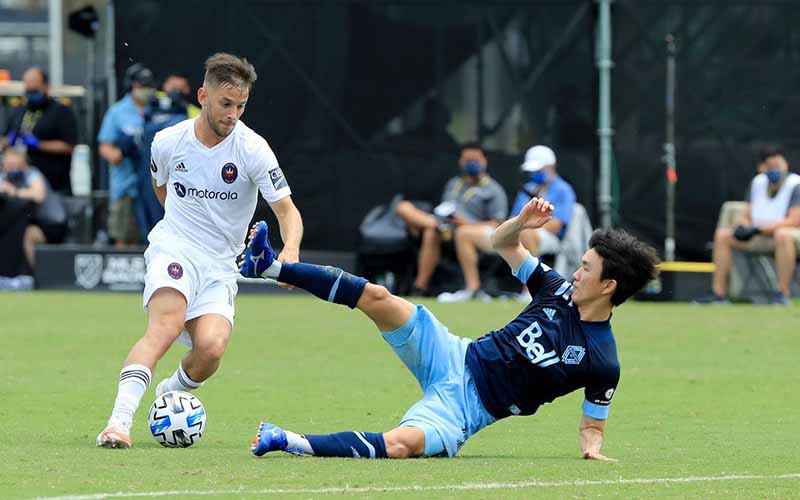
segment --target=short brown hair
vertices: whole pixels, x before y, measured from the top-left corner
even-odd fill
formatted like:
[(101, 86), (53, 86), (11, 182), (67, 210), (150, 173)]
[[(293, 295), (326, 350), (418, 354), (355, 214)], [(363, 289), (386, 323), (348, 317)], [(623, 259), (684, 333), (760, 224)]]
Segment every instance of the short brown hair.
[(244, 87), (251, 88), (257, 77), (254, 66), (245, 59), (231, 54), (219, 52), (213, 55), (208, 58), (205, 63), (205, 68), (204, 85), (209, 84), (220, 86), (221, 85), (229, 85), (237, 87)]

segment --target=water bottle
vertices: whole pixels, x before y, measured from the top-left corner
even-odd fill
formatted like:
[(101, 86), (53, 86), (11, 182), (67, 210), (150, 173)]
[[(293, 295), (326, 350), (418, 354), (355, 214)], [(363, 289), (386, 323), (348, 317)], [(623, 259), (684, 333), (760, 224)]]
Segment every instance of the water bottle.
[(71, 184), (73, 195), (78, 196), (88, 196), (91, 191), (91, 154), (89, 146), (85, 144), (79, 144), (74, 147), (71, 160)]

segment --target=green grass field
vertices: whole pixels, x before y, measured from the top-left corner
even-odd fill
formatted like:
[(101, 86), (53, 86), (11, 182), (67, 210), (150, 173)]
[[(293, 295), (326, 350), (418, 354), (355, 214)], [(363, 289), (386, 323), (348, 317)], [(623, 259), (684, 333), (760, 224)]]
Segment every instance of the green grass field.
[[(304, 296), (239, 296), (235, 333), (218, 375), (197, 392), (208, 413), (208, 430), (198, 445), (188, 449), (163, 449), (149, 435), (145, 419), (154, 391), (150, 388), (137, 414), (131, 450), (96, 450), (93, 442), (111, 410), (121, 362), (146, 323), (138, 294), (34, 293), (0, 295), (0, 499), (51, 497), (78, 499), (123, 498), (259, 498), (263, 497), (318, 498), (347, 495), (375, 498), (525, 498), (648, 497), (685, 498), (800, 498), (800, 411), (798, 355), (800, 351), (800, 309), (740, 306), (702, 308), (685, 305), (629, 303), (618, 309), (613, 317), (623, 374), (611, 411), (604, 452), (620, 462), (601, 463), (579, 460), (577, 431), (582, 393), (575, 393), (542, 408), (535, 416), (502, 420), (469, 440), (457, 458), (390, 461), (297, 457), (281, 454), (254, 460), (248, 448), (259, 420), (268, 419), (298, 432), (321, 433), (350, 429), (378, 432), (392, 427), (420, 394), (416, 383), (363, 315)], [(506, 323), (520, 308), (514, 301), (449, 305), (427, 304), (454, 333), (474, 337)], [(153, 376), (154, 383), (173, 372), (183, 348), (174, 346)]]

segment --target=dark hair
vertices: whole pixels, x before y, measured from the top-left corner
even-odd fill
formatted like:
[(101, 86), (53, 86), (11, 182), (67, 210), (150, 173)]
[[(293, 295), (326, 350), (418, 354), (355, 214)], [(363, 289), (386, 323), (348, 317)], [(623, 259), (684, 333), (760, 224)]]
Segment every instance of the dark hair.
[(769, 145), (761, 148), (759, 154), (760, 161), (763, 162), (769, 158), (775, 156), (781, 156), (785, 157), (784, 151), (779, 147), (774, 145)]
[(39, 72), (41, 76), (42, 80), (45, 85), (49, 85), (49, 76), (47, 72), (42, 68), (38, 66), (33, 66), (28, 68), (26, 71), (29, 70), (35, 70)]
[(601, 279), (614, 279), (617, 284), (616, 289), (611, 298), (611, 303), (616, 306), (621, 304), (659, 274), (657, 266), (659, 262), (655, 249), (621, 229), (597, 229), (592, 235), (589, 242), (589, 248), (593, 249), (603, 258)]
[(257, 75), (253, 66), (245, 59), (231, 54), (219, 52), (213, 55), (208, 58), (205, 63), (205, 69), (204, 84), (223, 85), (227, 85), (250, 88), (257, 79)]
[(170, 78), (174, 78), (172, 77), (184, 79), (188, 81), (190, 80), (188, 74), (180, 71), (171, 71), (166, 73), (164, 80), (165, 81)]
[(460, 148), (461, 152), (462, 151), (469, 149), (475, 149), (480, 151), (483, 153), (483, 149), (480, 144), (476, 141), (470, 141), (463, 143)]

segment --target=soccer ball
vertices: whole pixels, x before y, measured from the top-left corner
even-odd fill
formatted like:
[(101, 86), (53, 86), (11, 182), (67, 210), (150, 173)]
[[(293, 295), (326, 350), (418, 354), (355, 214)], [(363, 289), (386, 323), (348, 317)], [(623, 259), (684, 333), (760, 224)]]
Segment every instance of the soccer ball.
[(150, 409), (148, 417), (149, 428), (155, 440), (163, 446), (173, 448), (191, 446), (201, 438), (206, 429), (206, 413), (203, 405), (198, 398), (188, 392), (178, 391), (171, 391), (157, 397)]

